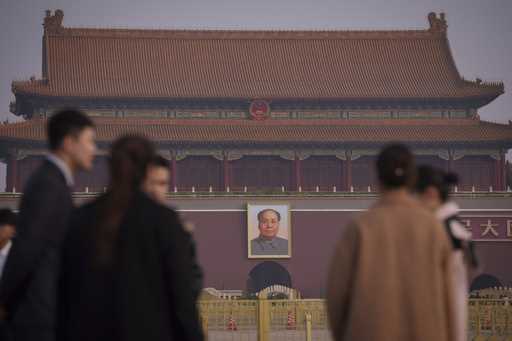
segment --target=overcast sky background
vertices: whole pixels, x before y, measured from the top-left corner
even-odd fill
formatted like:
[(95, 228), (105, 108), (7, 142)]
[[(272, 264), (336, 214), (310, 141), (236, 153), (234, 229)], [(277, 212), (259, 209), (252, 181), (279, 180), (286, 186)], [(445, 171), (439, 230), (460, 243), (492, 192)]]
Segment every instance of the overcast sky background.
[[(423, 29), (428, 27), (427, 14), (432, 11), (446, 13), (448, 24), (448, 34), (455, 61), (461, 75), (468, 79), (480, 78), (486, 81), (505, 81), (505, 94), (479, 111), (482, 119), (505, 123), (512, 119), (512, 96), (510, 92), (512, 87), (512, 0), (282, 0), (111, 0), (0, 0), (0, 120), (16, 121), (20, 119), (9, 113), (9, 102), (13, 100), (10, 83), (14, 80), (26, 80), (32, 76), (41, 77), (41, 44), (43, 16), (46, 9), (62, 9), (64, 13), (64, 25), (71, 27), (103, 27), (156, 28), (275, 29), (341, 29), (345, 30), (362, 29)], [(3, 163), (0, 167), (0, 190), (5, 186), (5, 168)]]

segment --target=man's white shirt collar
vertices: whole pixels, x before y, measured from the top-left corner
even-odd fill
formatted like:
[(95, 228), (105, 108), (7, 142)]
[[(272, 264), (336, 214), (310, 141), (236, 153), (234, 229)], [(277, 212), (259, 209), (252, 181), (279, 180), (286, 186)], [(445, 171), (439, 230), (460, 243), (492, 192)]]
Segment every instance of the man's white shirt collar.
[(55, 165), (61, 172), (64, 175), (66, 183), (68, 187), (72, 187), (74, 184), (74, 180), (73, 175), (70, 168), (69, 167), (63, 160), (54, 154), (48, 154), (47, 159)]
[(0, 254), (2, 257), (6, 257), (8, 254), (11, 248), (12, 244), (11, 240), (10, 242), (9, 240), (8, 243), (0, 250)]

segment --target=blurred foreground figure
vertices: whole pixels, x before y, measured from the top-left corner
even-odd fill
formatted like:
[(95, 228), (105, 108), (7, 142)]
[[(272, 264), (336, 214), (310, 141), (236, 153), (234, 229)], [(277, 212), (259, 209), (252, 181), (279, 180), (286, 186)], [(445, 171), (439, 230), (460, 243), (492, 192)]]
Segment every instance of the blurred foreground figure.
[(452, 243), (453, 253), (451, 259), (452, 272), (454, 277), (453, 296), (455, 309), (454, 310), (455, 331), (456, 335), (453, 341), (467, 341), (468, 307), (467, 297), (468, 299), (470, 277), (472, 272), (476, 271), (477, 263), (475, 255), (473, 251), (473, 244), (471, 240), (472, 234), (467, 230), (459, 219), (459, 207), (455, 202), (449, 201), (449, 193), (450, 187), (457, 184), (457, 176), (452, 173), (448, 173), (442, 170), (428, 166), (420, 166), (418, 169), (418, 179), (416, 187), (420, 201), (430, 210), (435, 213), (436, 217), (444, 224), (447, 233)]
[(11, 210), (7, 208), (3, 209), (0, 209), (0, 280), (2, 277), (4, 267), (12, 246), (12, 241), (16, 234), (17, 216), (18, 215)]
[(327, 299), (330, 326), (335, 340), (380, 341), (452, 341), (451, 300), (451, 278), (449, 271), (450, 243), (440, 223), (411, 196), (410, 189), (414, 184), (416, 172), (413, 156), (405, 146), (392, 145), (383, 149), (378, 158), (377, 167), (381, 196), (374, 206), (348, 224), (336, 248), (329, 273)]
[[(2, 276), (4, 267), (12, 246), (13, 238), (15, 237), (17, 221), (17, 214), (7, 208), (3, 208), (5, 209), (0, 209), (0, 281)], [(9, 340), (9, 332), (8, 328), (7, 323), (4, 318), (0, 317), (0, 340)]]
[(47, 158), (28, 180), (21, 199), (16, 241), (13, 245), (4, 270), (0, 287), (0, 309), (4, 311), (8, 326), (11, 330), (15, 341), (55, 341), (57, 287), (58, 271), (60, 267), (59, 248), (66, 231), (69, 216), (73, 207), (71, 192), (74, 173), (79, 170), (90, 170), (93, 165), (93, 160), (96, 149), (95, 142), (95, 132), (93, 122), (83, 113), (73, 110), (64, 110), (53, 115), (48, 121), (47, 132), (50, 152)]
[(62, 340), (70, 341), (125, 340), (129, 341), (174, 340), (203, 340), (196, 304), (197, 295), (192, 288), (194, 259), (190, 256), (188, 238), (175, 212), (155, 201), (142, 191), (142, 186), (147, 170), (155, 155), (152, 144), (144, 138), (129, 136), (117, 140), (112, 147), (110, 164), (111, 182), (109, 191), (94, 201), (76, 210), (71, 217), (69, 232), (63, 247), (63, 263), (60, 286), (60, 335)]

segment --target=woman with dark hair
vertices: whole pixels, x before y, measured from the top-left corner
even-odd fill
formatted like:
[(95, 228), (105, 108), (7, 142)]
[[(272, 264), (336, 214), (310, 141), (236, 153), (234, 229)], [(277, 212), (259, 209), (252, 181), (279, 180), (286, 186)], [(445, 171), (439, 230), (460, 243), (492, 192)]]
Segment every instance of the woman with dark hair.
[(355, 218), (344, 228), (343, 235), (336, 248), (329, 273), (327, 299), (330, 326), (335, 340), (382, 341), (452, 341), (452, 332), (450, 288), (451, 282), (448, 265), (450, 250), (449, 241), (439, 222), (412, 197), (411, 193), (416, 177), (416, 169), (412, 153), (404, 145), (390, 145), (382, 150), (377, 159), (377, 169), (381, 192), (380, 198), (368, 211)]
[(416, 184), (416, 190), (421, 203), (435, 214), (438, 219), (444, 224), (447, 233), (452, 243), (453, 255), (452, 253), (451, 263), (454, 280), (453, 295), (455, 307), (454, 312), (454, 319), (456, 322), (456, 337), (453, 341), (463, 341), (467, 339), (467, 316), (468, 306), (467, 299), (469, 288), (470, 273), (475, 271), (478, 264), (473, 249), (473, 244), (471, 240), (472, 235), (464, 226), (459, 218), (459, 206), (454, 202), (449, 200), (449, 192), (452, 186), (457, 185), (458, 181), (457, 174), (446, 172), (440, 169), (425, 165), (418, 167), (418, 180)]
[(151, 142), (142, 137), (128, 136), (118, 139), (112, 146), (110, 164), (111, 180), (108, 192), (92, 202), (76, 210), (71, 217), (69, 232), (63, 246), (62, 269), (60, 287), (59, 335), (62, 340), (94, 341), (99, 340), (203, 340), (196, 306), (197, 292), (192, 289), (194, 260), (190, 255), (187, 236), (176, 213), (149, 198), (141, 189), (147, 168), (156, 155)]

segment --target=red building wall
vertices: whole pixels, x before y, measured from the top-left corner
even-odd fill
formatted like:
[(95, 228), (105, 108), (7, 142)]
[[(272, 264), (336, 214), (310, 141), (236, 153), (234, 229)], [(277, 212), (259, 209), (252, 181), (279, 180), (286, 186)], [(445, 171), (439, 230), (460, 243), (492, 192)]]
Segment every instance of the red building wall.
[(377, 190), (378, 186), (377, 176), (375, 170), (376, 156), (364, 156), (352, 161), (352, 184), (355, 191), (367, 191), (369, 185), (372, 191)]
[(343, 190), (343, 179), (344, 175), (343, 166), (343, 161), (332, 156), (313, 156), (301, 161), (302, 175), (302, 189), (312, 191), (318, 186), (320, 191), (331, 191), (335, 185), (337, 190)]
[(17, 178), (18, 178), (16, 187), (19, 191), (23, 191), (27, 181), (31, 175), (41, 164), (45, 158), (44, 156), (29, 156), (18, 161), (18, 173)]
[(213, 190), (220, 190), (222, 185), (222, 162), (210, 156), (189, 156), (184, 159), (177, 162), (177, 172), (176, 177), (178, 190), (190, 191), (193, 186), (198, 190), (207, 191), (211, 185)]
[(78, 192), (84, 192), (87, 190), (90, 192), (103, 192), (108, 184), (109, 178), (108, 160), (106, 156), (97, 156), (94, 160), (93, 166), (93, 170), (90, 172), (78, 172), (75, 176), (75, 183), (74, 190)]
[[(199, 260), (205, 274), (205, 287), (214, 287), (218, 289), (246, 289), (246, 283), (249, 273), (255, 265), (269, 259), (248, 259), (247, 254), (247, 220), (245, 212), (195, 212), (183, 214), (184, 218), (194, 223), (195, 227), (194, 236), (197, 242), (197, 249)], [(345, 223), (349, 219), (349, 214), (341, 215), (334, 213), (310, 213), (303, 212), (292, 214), (293, 233), (292, 246), (292, 258), (275, 260), (286, 268), (292, 277), (292, 285), (297, 288), (307, 297), (319, 297), (324, 295), (324, 291), (328, 266), (335, 244), (339, 237)]]
[(416, 164), (419, 165), (427, 165), (443, 169), (448, 169), (448, 161), (442, 159), (436, 156), (424, 155), (419, 155), (417, 156), (416, 157)]
[[(205, 286), (220, 289), (245, 289), (249, 272), (258, 264), (269, 259), (248, 259), (247, 254), (247, 219), (245, 211), (235, 212), (210, 212), (182, 212), (183, 217), (195, 225), (194, 236), (197, 242), (197, 250), (200, 263), (205, 273)], [(287, 269), (291, 276), (293, 286), (301, 291), (305, 297), (321, 297), (325, 296), (325, 290), (328, 268), (335, 246), (343, 231), (344, 227), (351, 217), (360, 212), (343, 212), (313, 211), (292, 212), (291, 216), (292, 230), (292, 257), (288, 259), (273, 259)], [(503, 241), (499, 242), (491, 241), (487, 242), (476, 242), (476, 248), (482, 268), (482, 273), (490, 274), (496, 277), (505, 285), (512, 285), (512, 273), (508, 267), (509, 260), (512, 256), (512, 242)], [(314, 206), (313, 201), (310, 207)]]
[(265, 188), (273, 189), (277, 189), (284, 185), (286, 190), (291, 190), (293, 187), (293, 162), (284, 159), (278, 156), (244, 156), (241, 159), (230, 161), (230, 174), (231, 188), (236, 189), (241, 189), (247, 186), (248, 191)]
[[(298, 179), (303, 191), (315, 191), (317, 185), (320, 191), (331, 191), (335, 185), (337, 191), (350, 191), (349, 179), (355, 191), (367, 191), (369, 185), (372, 191), (378, 190), (375, 166), (376, 156), (362, 156), (350, 162), (351, 172), (347, 170), (347, 161), (343, 161), (333, 156), (312, 156), (303, 160), (287, 160), (277, 156), (245, 156), (239, 159), (226, 162), (210, 156), (188, 156), (176, 163), (176, 182), (179, 191), (191, 191), (193, 186), (198, 191), (207, 191), (211, 185), (214, 191), (224, 190), (224, 180), (226, 179), (232, 191), (241, 191), (246, 186), (248, 191), (267, 189), (280, 190), (283, 185), (286, 191), (294, 191), (298, 189), (296, 181)], [(491, 186), (494, 191), (506, 190), (505, 164), (488, 156), (465, 156), (452, 162), (435, 157), (419, 155), (416, 164), (427, 164), (446, 169), (451, 169), (459, 175), (459, 191), (471, 191), (474, 185), (475, 191), (489, 191)], [(25, 183), (32, 173), (41, 163), (45, 156), (28, 156), (19, 160), (8, 158), (7, 163), (6, 190), (12, 191), (13, 185), (18, 192), (23, 190)], [(83, 192), (87, 187), (90, 192), (103, 191), (108, 184), (108, 165), (106, 156), (99, 156), (95, 158), (93, 172), (81, 172), (76, 175), (75, 191)], [(226, 170), (227, 176), (223, 175)]]
[(472, 190), (472, 186), (475, 186), (475, 190), (482, 190), (487, 191), (491, 185), (495, 191), (501, 187), (497, 180), (499, 176), (498, 173), (500, 171), (497, 165), (498, 161), (488, 156), (465, 156), (453, 162), (453, 170), (459, 175), (459, 188), (462, 190)]

